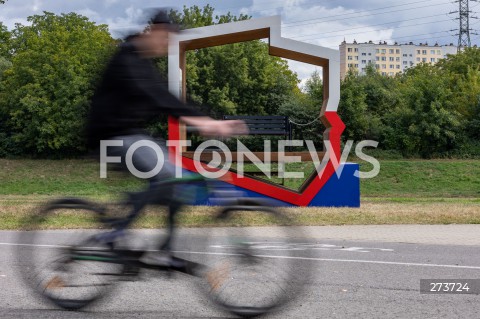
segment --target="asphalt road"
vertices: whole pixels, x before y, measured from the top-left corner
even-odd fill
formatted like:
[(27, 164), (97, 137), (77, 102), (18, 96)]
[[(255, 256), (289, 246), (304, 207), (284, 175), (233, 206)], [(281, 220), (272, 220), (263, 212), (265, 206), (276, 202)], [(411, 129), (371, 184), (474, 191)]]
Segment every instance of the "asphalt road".
[[(478, 318), (480, 314), (480, 296), (453, 294), (432, 295), (420, 294), (420, 279), (480, 279), (480, 246), (474, 245), (389, 242), (376, 239), (371, 241), (323, 239), (317, 237), (295, 241), (295, 256), (301, 263), (312, 267), (314, 272), (302, 296), (281, 312), (268, 317), (277, 318)], [(34, 297), (19, 278), (18, 268), (24, 266), (15, 257), (17, 250), (29, 249), (48, 250), (48, 245), (57, 243), (61, 237), (71, 235), (69, 231), (51, 231), (34, 247), (17, 242), (17, 232), (0, 232), (0, 318), (231, 318), (229, 314), (215, 308), (207, 298), (198, 293), (191, 278), (183, 275), (176, 275), (170, 278), (146, 272), (140, 281), (121, 283), (114, 295), (82, 312), (71, 312), (59, 310), (50, 304)], [(280, 258), (293, 247), (277, 245), (264, 246), (264, 255)], [(154, 242), (150, 232), (145, 232), (144, 242)], [(257, 240), (266, 238), (259, 233)]]

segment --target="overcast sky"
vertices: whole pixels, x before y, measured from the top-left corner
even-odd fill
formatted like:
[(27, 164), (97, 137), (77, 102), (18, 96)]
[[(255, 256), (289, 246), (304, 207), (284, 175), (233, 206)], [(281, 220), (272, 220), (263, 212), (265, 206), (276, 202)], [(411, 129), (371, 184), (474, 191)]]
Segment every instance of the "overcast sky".
[[(95, 22), (109, 25), (110, 31), (114, 37), (119, 37), (142, 24), (142, 9), (154, 7), (172, 7), (179, 10), (184, 6), (197, 5), (201, 7), (209, 3), (220, 14), (230, 12), (235, 15), (242, 13), (248, 14), (254, 18), (275, 15), (282, 15), (282, 36), (336, 49), (344, 38), (349, 42), (382, 41), (403, 43), (407, 42), (435, 44), (437, 41), (440, 45), (458, 42), (457, 32), (458, 26), (457, 14), (448, 14), (458, 10), (458, 5), (449, 0), (295, 0), (203, 0), (197, 1), (145, 0), (8, 0), (5, 4), (0, 6), (0, 20), (11, 30), (16, 23), (27, 24), (26, 17), (35, 14), (41, 14), (43, 10), (58, 13), (76, 12), (86, 16)], [(311, 66), (295, 63), (291, 65), (303, 80), (314, 71)], [(472, 16), (480, 16), (480, 2), (471, 2)], [(480, 20), (471, 19), (470, 23), (474, 33), (480, 33)], [(471, 34), (472, 44), (480, 44), (480, 35)]]

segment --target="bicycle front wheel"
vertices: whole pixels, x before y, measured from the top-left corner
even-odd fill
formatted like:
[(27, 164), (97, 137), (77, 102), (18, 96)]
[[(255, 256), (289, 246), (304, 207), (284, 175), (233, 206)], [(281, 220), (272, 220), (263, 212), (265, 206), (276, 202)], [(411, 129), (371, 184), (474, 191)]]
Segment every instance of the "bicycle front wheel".
[[(207, 265), (202, 274), (203, 283), (202, 288), (214, 302), (233, 314), (244, 317), (253, 317), (274, 311), (298, 297), (301, 290), (310, 275), (310, 264), (305, 262), (305, 251), (299, 252), (296, 242), (301, 235), (298, 228), (291, 226), (290, 220), (274, 208), (269, 207), (248, 205), (227, 207), (223, 208), (217, 218), (219, 226), (208, 230), (208, 239), (202, 262)], [(237, 227), (251, 222), (269, 226), (253, 227)]]
[[(97, 239), (100, 218), (104, 210), (101, 206), (79, 199), (62, 199), (50, 203), (42, 207), (35, 213), (25, 219), (22, 232), (20, 232), (18, 240), (17, 253), (20, 265), (20, 272), (28, 287), (61, 308), (72, 310), (78, 310), (105, 296), (115, 282), (123, 272), (123, 266), (109, 245)], [(86, 227), (95, 229), (67, 230), (58, 230), (62, 223), (69, 221), (73, 221)]]

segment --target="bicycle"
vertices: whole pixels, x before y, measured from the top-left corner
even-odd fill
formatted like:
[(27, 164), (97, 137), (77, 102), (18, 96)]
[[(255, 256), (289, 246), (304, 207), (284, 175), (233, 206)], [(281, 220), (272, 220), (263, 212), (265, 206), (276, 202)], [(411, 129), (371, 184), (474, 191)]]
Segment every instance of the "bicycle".
[[(134, 248), (121, 244), (131, 219), (149, 204), (158, 204), (150, 191), (130, 193), (127, 199), (114, 205), (130, 212), (127, 216), (111, 217), (112, 209), (108, 205), (77, 198), (64, 198), (52, 201), (43, 206), (38, 213), (25, 218), (23, 231), (19, 236), (18, 257), (24, 265), (20, 269), (27, 284), (36, 292), (60, 308), (72, 310), (79, 310), (105, 297), (121, 280), (135, 280), (144, 268), (170, 273), (178, 272), (196, 277), (201, 291), (222, 308), (237, 316), (252, 317), (268, 313), (278, 309), (297, 297), (309, 274), (308, 265), (301, 264), (302, 258), (295, 258), (296, 250), (294, 246), (294, 239), (301, 236), (287, 217), (276, 209), (251, 198), (235, 197), (214, 214), (212, 221), (215, 226), (203, 232), (199, 229), (177, 228), (173, 220), (169, 220), (165, 241), (172, 240), (173, 232), (183, 229), (185, 234), (173, 237), (183, 239), (173, 250), (172, 262), (167, 265), (150, 265), (142, 262), (142, 257), (147, 250)], [(93, 230), (70, 231), (66, 233), (55, 231), (56, 237), (54, 246), (45, 236), (50, 233), (41, 230), (65, 214), (71, 217), (86, 216), (98, 226)], [(187, 185), (211, 195), (219, 190), (212, 186), (213, 182), (198, 175), (163, 182), (162, 187), (183, 187)], [(251, 219), (259, 218), (276, 227), (271, 229), (277, 233), (268, 237), (248, 234), (256, 228), (246, 227), (231, 227), (241, 224), (247, 216)], [(279, 256), (274, 254), (280, 250), (283, 254)]]

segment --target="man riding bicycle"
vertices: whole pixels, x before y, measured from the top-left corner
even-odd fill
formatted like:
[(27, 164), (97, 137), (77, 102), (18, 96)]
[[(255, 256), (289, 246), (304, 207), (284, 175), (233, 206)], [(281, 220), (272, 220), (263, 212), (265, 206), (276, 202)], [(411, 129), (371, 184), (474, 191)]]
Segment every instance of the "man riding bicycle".
[[(159, 173), (149, 179), (150, 190), (154, 191), (158, 189), (158, 194), (169, 203), (169, 220), (173, 221), (175, 215), (179, 208), (180, 203), (174, 203), (172, 189), (160, 189), (156, 186), (164, 180), (175, 176), (175, 168), (172, 163), (168, 162), (167, 149), (164, 141), (157, 141), (145, 132), (146, 122), (162, 114), (177, 117), (181, 122), (194, 127), (202, 136), (229, 136), (246, 133), (248, 129), (243, 121), (218, 121), (204, 115), (191, 105), (185, 104), (179, 100), (169, 92), (165, 81), (152, 62), (153, 58), (166, 56), (168, 52), (169, 34), (173, 32), (179, 32), (179, 27), (170, 19), (166, 10), (159, 10), (150, 21), (149, 31), (130, 36), (120, 46), (106, 68), (102, 80), (93, 97), (87, 128), (88, 142), (91, 148), (98, 149), (102, 140), (122, 140), (122, 146), (109, 147), (109, 155), (121, 156), (123, 164), (128, 148), (138, 141), (149, 141), (157, 143), (163, 152), (165, 161)], [(159, 160), (156, 153), (152, 148), (140, 147), (134, 153), (132, 159), (133, 164), (136, 169), (143, 172), (150, 172), (156, 167)], [(156, 264), (163, 264), (169, 260), (170, 240), (166, 240), (159, 248), (159, 252), (147, 254), (144, 259), (145, 263)]]

